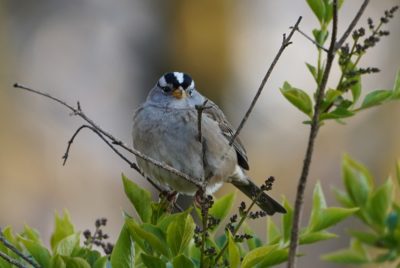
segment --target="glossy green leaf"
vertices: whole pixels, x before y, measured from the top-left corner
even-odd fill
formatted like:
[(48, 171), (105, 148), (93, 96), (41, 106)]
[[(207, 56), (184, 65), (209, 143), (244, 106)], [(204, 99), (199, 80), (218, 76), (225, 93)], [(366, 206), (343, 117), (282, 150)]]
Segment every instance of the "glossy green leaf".
[(284, 241), (288, 241), (290, 240), (293, 217), (293, 209), (290, 205), (289, 201), (285, 198), (284, 199), (283, 205), (287, 212), (287, 213), (282, 216), (282, 223), (283, 237)]
[(239, 249), (234, 240), (231, 233), (228, 230), (228, 253), (229, 267), (235, 267), (233, 268), (240, 267), (240, 253)]
[(351, 159), (349, 156), (345, 155), (342, 161), (342, 175), (344, 184), (347, 192), (355, 205), (360, 207), (365, 206), (370, 196), (374, 185), (372, 177), (369, 171), (361, 164)]
[(63, 256), (71, 256), (71, 255), (75, 248), (79, 245), (80, 237), (80, 233), (75, 233), (64, 238), (60, 241), (57, 244), (54, 250), (54, 253)]
[(55, 226), (54, 231), (51, 237), (51, 247), (54, 251), (55, 248), (61, 240), (75, 233), (75, 229), (71, 221), (69, 213), (66, 211), (64, 211), (64, 215), (61, 218), (57, 212), (55, 214)]
[[(93, 265), (93, 268), (107, 268), (109, 264), (108, 260), (108, 256), (105, 256), (98, 258)], [(125, 266), (120, 266), (119, 267), (123, 268)], [(114, 266), (114, 267), (118, 267), (118, 266)]]
[(325, 16), (326, 8), (323, 0), (307, 0), (307, 2), (313, 12), (317, 18), (321, 25), (322, 23), (323, 25), (325, 18)]
[(318, 221), (319, 221), (321, 212), (327, 207), (325, 197), (321, 187), (319, 180), (315, 185), (313, 193), (313, 205), (309, 222), (309, 226), (315, 225)]
[(347, 192), (341, 190), (334, 187), (333, 190), (336, 200), (343, 206), (349, 208), (357, 206), (353, 203), (353, 201), (350, 196), (349, 196)]
[(267, 240), (269, 245), (274, 244), (275, 244), (280, 240), (281, 236), (280, 230), (279, 229), (272, 219), (271, 217), (267, 217)]
[(323, 46), (328, 37), (328, 31), (324, 30), (321, 30), (315, 29), (312, 31), (315, 41), (321, 46)]
[(56, 254), (56, 255), (53, 256), (51, 263), (51, 268), (67, 268), (66, 265), (65, 261), (64, 260), (61, 256)]
[(281, 263), (287, 260), (288, 256), (288, 249), (280, 249), (276, 245), (272, 246), (266, 246), (257, 248), (249, 252), (243, 259), (242, 264), (242, 268), (263, 267), (267, 267)]
[(146, 267), (151, 268), (164, 268), (166, 267), (166, 263), (162, 260), (160, 258), (149, 255), (142, 253), (140, 256), (142, 260), (142, 261)]
[(25, 224), (24, 227), (24, 231), (20, 235), (30, 240), (38, 243), (43, 244), (40, 238), (40, 236), (37, 230), (34, 229)]
[(310, 232), (314, 232), (326, 229), (334, 225), (355, 213), (355, 212), (359, 210), (358, 208), (350, 208), (332, 207), (328, 207), (330, 208), (322, 209), (319, 213), (318, 218), (311, 222), (308, 229)]
[(293, 104), (293, 105), (306, 114), (310, 117), (312, 116), (312, 103), (310, 98), (306, 92), (300, 89), (294, 88), (287, 82), (285, 82), (283, 86), (280, 90), (286, 99)]
[(360, 108), (361, 109), (365, 109), (374, 106), (379, 105), (386, 101), (390, 99), (392, 95), (392, 91), (390, 90), (376, 90), (366, 95)]
[(325, 94), (324, 101), (323, 100), (323, 105), (321, 106), (321, 110), (324, 111), (340, 96), (343, 94), (341, 91), (333, 89), (328, 89)]
[[(232, 192), (232, 193), (225, 195), (219, 199), (215, 200), (213, 205), (209, 210), (209, 215), (219, 220), (221, 224), (224, 219), (225, 219), (230, 212), (234, 203), (236, 195), (236, 192)], [(215, 232), (218, 228), (221, 225), (219, 224), (211, 231)]]
[(300, 233), (299, 240), (299, 244), (310, 244), (329, 239), (336, 238), (337, 236), (336, 234), (327, 232), (325, 231), (320, 231), (318, 232), (309, 232), (301, 234)]
[(306, 63), (306, 65), (311, 74), (316, 82), (318, 83), (318, 75), (316, 67), (308, 63)]
[(194, 268), (196, 267), (194, 263), (189, 258), (184, 255), (177, 255), (172, 261), (173, 267), (176, 268), (181, 268), (179, 267), (186, 268)]
[(65, 263), (67, 268), (91, 268), (91, 267), (83, 258), (77, 257), (63, 257), (63, 259)]
[(351, 249), (344, 249), (346, 250), (341, 250), (331, 253), (322, 256), (322, 260), (333, 262), (339, 264), (352, 264), (357, 265), (369, 263), (369, 259), (367, 257), (360, 254)]
[(192, 238), (194, 233), (195, 225), (191, 216), (187, 213), (183, 213), (183, 214), (169, 225), (167, 231), (167, 242), (170, 249), (174, 257), (178, 255), (182, 254), (189, 244), (189, 243)]
[(122, 175), (122, 179), (125, 192), (130, 201), (135, 208), (137, 213), (143, 222), (150, 222), (152, 213), (151, 206), (152, 201), (150, 192), (145, 190), (135, 183), (127, 178), (123, 173)]
[(372, 195), (367, 205), (367, 208), (372, 220), (378, 225), (383, 226), (387, 216), (391, 207), (393, 195), (393, 185), (390, 177), (386, 182), (386, 183), (376, 189), (376, 190)]
[(345, 108), (339, 107), (336, 108), (336, 109), (331, 112), (327, 113), (322, 113), (320, 116), (320, 120), (334, 119), (338, 119), (347, 118), (353, 116), (355, 113)]
[(35, 241), (21, 237), (20, 236), (20, 241), (22, 242), (29, 253), (34, 259), (42, 268), (46, 268), (50, 267), (51, 260), (51, 256), (48, 250), (43, 245), (38, 242), (38, 240)]
[(154, 234), (150, 232), (145, 230), (140, 226), (132, 219), (126, 219), (125, 223), (131, 236), (132, 236), (135, 242), (139, 243), (139, 246), (145, 251), (148, 249), (144, 246), (143, 241), (144, 241), (150, 245), (153, 249), (159, 253), (165, 255), (163, 256), (169, 257), (170, 253), (167, 244)]
[(361, 76), (359, 75), (357, 76), (356, 76), (352, 79), (356, 81), (350, 88), (353, 100), (353, 103), (356, 103), (359, 99), (362, 91)]
[(351, 230), (350, 232), (349, 230), (350, 235), (355, 238), (359, 241), (366, 244), (373, 246), (374, 246), (379, 238), (375, 233), (371, 233), (358, 231)]
[(117, 241), (114, 247), (111, 255), (111, 259), (110, 259), (112, 267), (131, 268), (135, 267), (134, 266), (134, 258), (135, 256), (134, 245), (127, 228), (125, 224), (122, 228)]
[(394, 84), (392, 96), (392, 99), (400, 99), (400, 70), (397, 71), (399, 72), (397, 72)]

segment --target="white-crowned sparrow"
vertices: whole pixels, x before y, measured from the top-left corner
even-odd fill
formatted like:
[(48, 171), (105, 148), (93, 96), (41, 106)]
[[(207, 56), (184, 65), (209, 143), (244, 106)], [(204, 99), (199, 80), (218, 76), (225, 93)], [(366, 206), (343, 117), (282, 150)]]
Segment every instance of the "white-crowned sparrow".
[[(249, 169), (246, 151), (237, 137), (231, 147), (229, 144), (234, 132), (232, 127), (219, 107), (210, 100), (206, 103), (208, 107), (203, 110), (201, 123), (202, 143), (199, 138), (197, 105), (202, 105), (207, 99), (196, 90), (194, 81), (189, 75), (181, 72), (171, 72), (163, 75), (149, 94), (146, 101), (135, 112), (133, 123), (133, 140), (134, 148), (154, 159), (167, 164), (201, 182), (207, 180), (207, 193), (213, 193), (225, 182), (230, 182), (252, 199), (259, 194), (260, 190), (243, 171)], [(195, 194), (198, 189), (195, 185), (182, 178), (143, 159), (137, 157), (137, 163), (147, 176), (165, 189), (176, 191), (180, 193), (191, 195)], [(276, 212), (285, 213), (285, 209), (277, 202), (263, 192), (256, 203), (266, 212), (271, 215)]]

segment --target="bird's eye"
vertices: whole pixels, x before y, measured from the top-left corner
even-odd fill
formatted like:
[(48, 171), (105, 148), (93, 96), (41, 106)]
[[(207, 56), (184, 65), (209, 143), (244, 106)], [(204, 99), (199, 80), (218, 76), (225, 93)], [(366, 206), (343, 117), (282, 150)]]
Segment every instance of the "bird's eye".
[(163, 92), (167, 93), (171, 92), (171, 88), (167, 86), (164, 86), (160, 88), (164, 91)]

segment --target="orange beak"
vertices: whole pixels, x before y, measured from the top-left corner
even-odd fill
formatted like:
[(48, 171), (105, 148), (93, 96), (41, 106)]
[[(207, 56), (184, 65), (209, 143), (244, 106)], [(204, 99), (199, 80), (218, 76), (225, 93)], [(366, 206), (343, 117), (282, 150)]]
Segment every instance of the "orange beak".
[(173, 96), (177, 99), (187, 98), (185, 97), (187, 96), (185, 91), (184, 91), (182, 87), (177, 87), (179, 88), (174, 89), (172, 93)]

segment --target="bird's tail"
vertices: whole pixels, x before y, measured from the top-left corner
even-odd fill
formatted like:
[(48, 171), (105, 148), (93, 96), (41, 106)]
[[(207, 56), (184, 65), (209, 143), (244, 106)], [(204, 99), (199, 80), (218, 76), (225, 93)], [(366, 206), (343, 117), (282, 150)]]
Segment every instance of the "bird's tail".
[[(250, 180), (248, 179), (246, 182), (234, 180), (231, 183), (252, 200), (257, 196), (260, 195), (256, 203), (259, 207), (269, 215), (272, 215), (277, 212), (280, 213), (286, 213), (286, 209), (271, 197), (264, 192), (256, 185)], [(261, 194), (259, 193), (262, 192)]]

